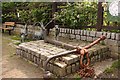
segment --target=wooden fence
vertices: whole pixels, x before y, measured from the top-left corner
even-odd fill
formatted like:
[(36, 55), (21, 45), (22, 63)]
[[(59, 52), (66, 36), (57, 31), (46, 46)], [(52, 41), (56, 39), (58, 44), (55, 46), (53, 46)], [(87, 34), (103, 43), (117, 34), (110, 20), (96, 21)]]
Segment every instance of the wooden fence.
[[(120, 23), (119, 25), (116, 21), (115, 24), (116, 25), (111, 25), (109, 21), (108, 20), (107, 25), (104, 25), (104, 21), (105, 19), (103, 15), (104, 15), (104, 10), (102, 6), (102, 2), (98, 2), (97, 10), (98, 8), (96, 15), (97, 18), (96, 19), (95, 18), (96, 22), (91, 22), (91, 25), (89, 26), (87, 25), (78, 27), (79, 29), (88, 28), (94, 28), (98, 31), (101, 31), (102, 29), (109, 30), (120, 30)], [(65, 6), (66, 4), (66, 2), (53, 2), (51, 6), (51, 11), (50, 9), (49, 13), (51, 16), (52, 19), (54, 14), (54, 13), (59, 11), (64, 8), (59, 7), (61, 6)], [(28, 9), (24, 7), (25, 8), (20, 7), (20, 9), (21, 9), (30, 10)], [(7, 10), (6, 9), (5, 13), (8, 12), (9, 10)], [(57, 24), (54, 20), (54, 25)], [(16, 11), (16, 9), (13, 10), (15, 13)], [(12, 10), (10, 10), (10, 11), (12, 12)], [(19, 23), (21, 22), (16, 22)], [(63, 26), (66, 27), (68, 26)], [(42, 7), (44, 7), (43, 5)], [(62, 25), (61, 27), (63, 27)]]

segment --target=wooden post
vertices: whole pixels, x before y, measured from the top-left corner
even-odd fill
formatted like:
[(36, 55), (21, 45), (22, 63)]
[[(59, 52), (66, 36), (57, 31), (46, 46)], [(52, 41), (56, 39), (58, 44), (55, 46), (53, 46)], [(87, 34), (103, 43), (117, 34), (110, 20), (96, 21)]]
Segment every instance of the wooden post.
[[(57, 2), (53, 2), (52, 9), (52, 19), (54, 16), (54, 14), (57, 10)], [(54, 27), (55, 25), (55, 20), (54, 22)]]
[(98, 6), (97, 19), (97, 23), (96, 27), (97, 31), (101, 31), (103, 24), (103, 11), (102, 2), (98, 2)]
[[(57, 8), (57, 4), (58, 3), (54, 2), (52, 4), (52, 9), (51, 18), (55, 17), (54, 16), (55, 11), (56, 13)], [(54, 20), (49, 24), (48, 25), (46, 28), (47, 30), (47, 35), (49, 35), (49, 32), (51, 28), (55, 27), (55, 20)]]

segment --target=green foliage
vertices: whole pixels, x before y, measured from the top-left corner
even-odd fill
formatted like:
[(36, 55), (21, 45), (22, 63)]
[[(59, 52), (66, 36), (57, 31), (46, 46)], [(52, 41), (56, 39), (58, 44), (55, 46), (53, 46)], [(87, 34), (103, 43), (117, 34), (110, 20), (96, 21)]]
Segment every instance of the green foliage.
[(112, 68), (106, 68), (104, 72), (107, 73), (112, 73), (114, 69)]
[(15, 45), (17, 45), (21, 44), (21, 42), (16, 42)]
[(116, 68), (120, 69), (120, 60), (117, 60), (119, 61), (115, 61), (112, 65), (112, 68)]
[(73, 76), (75, 79), (76, 80), (81, 80), (81, 76), (77, 73)]
[[(61, 24), (69, 26), (71, 28), (77, 28), (79, 26), (89, 26), (97, 24), (96, 23), (97, 15), (96, 17), (97, 13), (96, 15), (97, 11), (97, 7), (96, 9), (97, 3), (91, 2), (80, 2), (82, 3), (77, 2), (75, 3), (69, 3), (67, 4), (65, 9), (62, 9), (62, 11), (58, 12), (55, 13), (55, 17), (57, 21), (58, 19), (58, 22), (62, 23)], [(92, 24), (93, 23), (95, 24)]]
[(14, 35), (16, 36), (11, 36), (11, 39), (16, 40), (20, 40), (21, 39), (19, 35)]
[[(2, 15), (2, 21), (4, 22), (8, 20), (9, 21), (14, 21), (19, 20), (21, 22), (26, 23), (37, 22), (41, 22), (41, 21), (45, 23), (46, 23), (48, 22), (50, 18), (50, 14), (49, 12), (51, 9), (51, 3), (47, 3), (46, 1), (46, 3), (42, 2), (4, 2), (6, 3), (2, 3), (3, 14)], [(18, 19), (17, 14), (18, 12), (20, 15), (20, 16)], [(15, 12), (11, 10), (16, 10)], [(14, 20), (11, 20), (12, 19)]]
[(106, 68), (104, 72), (107, 73), (111, 73), (116, 69), (120, 69), (120, 60), (116, 61), (115, 61), (110, 68)]

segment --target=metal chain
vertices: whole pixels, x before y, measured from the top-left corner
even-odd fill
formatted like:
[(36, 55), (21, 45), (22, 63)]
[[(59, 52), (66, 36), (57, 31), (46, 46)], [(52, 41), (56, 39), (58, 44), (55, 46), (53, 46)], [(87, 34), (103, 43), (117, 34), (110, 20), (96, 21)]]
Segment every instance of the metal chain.
[[(81, 55), (80, 60), (80, 64), (81, 68), (79, 72), (79, 74), (82, 78), (87, 77), (94, 77), (95, 76), (95, 72), (93, 68), (91, 67), (89, 67), (90, 61), (88, 54), (88, 50), (83, 48), (81, 49), (77, 47), (78, 48), (76, 48), (78, 53)], [(87, 59), (87, 64), (84, 64), (82, 61), (84, 57), (85, 54)]]

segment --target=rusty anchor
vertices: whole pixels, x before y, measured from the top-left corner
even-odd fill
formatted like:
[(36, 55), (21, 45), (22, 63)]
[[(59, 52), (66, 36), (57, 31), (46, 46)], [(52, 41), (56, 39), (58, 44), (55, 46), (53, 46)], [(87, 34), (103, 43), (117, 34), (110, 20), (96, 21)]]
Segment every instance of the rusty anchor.
[[(65, 48), (66, 49), (72, 49), (69, 51), (67, 51), (59, 53), (50, 57), (45, 61), (44, 68), (45, 71), (44, 78), (45, 79), (51, 78), (49, 77), (53, 74), (49, 72), (51, 71), (48, 71), (47, 66), (47, 65), (49, 62), (50, 61), (55, 58), (56, 58), (70, 54), (76, 53), (81, 55), (80, 60), (80, 64), (81, 68), (79, 72), (82, 78), (83, 77), (89, 77), (93, 75), (94, 73), (94, 69), (93, 69), (89, 67), (90, 61), (88, 49), (90, 48), (101, 41), (106, 39), (106, 37), (104, 36), (102, 36), (88, 45), (84, 47), (79, 47), (68, 44), (55, 40), (51, 40), (48, 36), (48, 32), (46, 28), (46, 25), (45, 27), (42, 23), (40, 27), (42, 28), (44, 35), (43, 33), (43, 38), (45, 43), (49, 43), (57, 46), (61, 46)], [(84, 63), (83, 62), (84, 56), (86, 56), (87, 60), (86, 64)], [(53, 21), (55, 19), (52, 19), (47, 25)]]
[[(94, 75), (94, 70), (93, 69), (88, 67), (90, 63), (89, 55), (88, 54), (88, 50), (87, 49), (91, 48), (91, 47), (100, 42), (100, 41), (105, 39), (106, 37), (105, 36), (101, 36), (101, 37), (94, 41), (90, 44), (84, 47), (78, 47), (68, 44), (58, 41), (49, 39), (50, 38), (45, 37), (44, 41), (48, 43), (50, 43), (54, 45), (60, 46), (64, 46), (64, 48), (69, 49), (73, 49), (73, 50), (60, 53), (59, 53), (56, 55), (54, 55), (48, 58), (45, 63), (44, 65), (45, 71), (44, 79), (45, 77), (45, 79), (50, 77), (50, 73), (47, 69), (47, 65), (51, 59), (52, 60), (54, 58), (55, 58), (67, 55), (68, 54), (76, 53), (81, 55), (80, 61), (81, 69), (79, 72), (82, 77), (87, 77), (92, 76), (93, 73)], [(83, 63), (83, 59), (85, 55), (87, 59), (87, 63), (85, 63), (87, 64)]]

